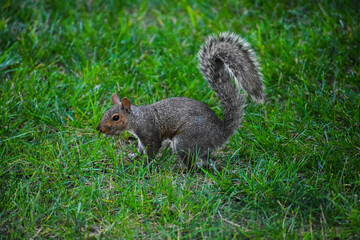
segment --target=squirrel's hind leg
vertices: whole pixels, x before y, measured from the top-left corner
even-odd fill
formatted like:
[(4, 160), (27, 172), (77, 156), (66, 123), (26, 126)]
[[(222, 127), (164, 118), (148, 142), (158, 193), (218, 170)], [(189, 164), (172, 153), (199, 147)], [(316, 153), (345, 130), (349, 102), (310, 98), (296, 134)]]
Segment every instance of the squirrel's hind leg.
[(151, 142), (145, 145), (146, 150), (144, 151), (146, 151), (146, 155), (151, 159), (155, 158), (156, 155), (161, 147), (161, 142), (157, 141), (153, 141), (155, 142)]
[(181, 141), (181, 138), (177, 137), (175, 137), (172, 142), (172, 148), (178, 155), (185, 165), (187, 166), (188, 170), (190, 170), (199, 165), (201, 167), (206, 167), (207, 163), (207, 159), (208, 159), (210, 155), (210, 151), (208, 149), (199, 147), (196, 143), (184, 141)]

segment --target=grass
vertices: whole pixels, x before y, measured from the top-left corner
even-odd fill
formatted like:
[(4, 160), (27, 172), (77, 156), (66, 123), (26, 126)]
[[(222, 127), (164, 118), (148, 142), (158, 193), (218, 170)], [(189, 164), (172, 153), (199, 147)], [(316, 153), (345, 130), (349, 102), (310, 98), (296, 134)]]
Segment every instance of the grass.
[[(3, 0), (0, 6), (0, 120), (1, 126), (0, 159), (0, 239), (61, 238), (86, 238), (231, 239), (254, 238), (283, 239), (356, 239), (360, 237), (360, 133), (360, 86), (359, 82), (360, 62), (359, 1), (290, 1), (286, 4), (267, 1), (151, 1), (25, 1)], [(128, 133), (117, 139), (98, 136), (95, 129), (104, 111), (110, 107), (110, 96), (115, 92), (137, 104), (148, 104), (168, 97), (183, 96), (194, 98), (207, 103), (221, 117), (221, 109), (218, 101), (197, 69), (196, 53), (207, 35), (231, 30), (247, 38), (257, 53), (262, 66), (267, 89), (267, 100), (265, 106), (249, 101), (243, 125), (224, 148), (219, 151), (213, 160), (218, 166), (226, 166), (221, 172), (188, 173), (180, 167), (177, 159), (168, 150), (147, 166), (142, 166), (143, 156), (134, 161), (126, 156), (135, 149), (135, 142), (127, 141)]]

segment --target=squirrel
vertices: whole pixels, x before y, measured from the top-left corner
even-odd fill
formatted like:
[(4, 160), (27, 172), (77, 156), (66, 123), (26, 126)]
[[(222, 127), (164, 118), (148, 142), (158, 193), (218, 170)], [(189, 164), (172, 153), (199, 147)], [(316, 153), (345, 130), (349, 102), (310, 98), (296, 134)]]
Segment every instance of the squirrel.
[[(219, 119), (212, 109), (202, 102), (187, 97), (175, 97), (162, 100), (149, 105), (135, 106), (125, 96), (122, 100), (114, 93), (111, 98), (113, 107), (105, 112), (97, 128), (100, 133), (113, 136), (118, 135), (123, 131), (128, 131), (138, 139), (138, 152), (145, 151), (148, 158), (154, 158), (159, 150), (164, 140), (170, 139), (172, 148), (189, 169), (193, 168), (195, 159), (201, 159), (206, 165), (211, 153), (225, 144), (238, 128), (243, 120), (244, 110), (247, 93), (257, 102), (263, 104), (265, 95), (263, 79), (260, 66), (253, 51), (247, 41), (233, 33), (225, 32), (220, 34), (209, 36), (198, 52), (197, 56), (199, 60), (198, 68), (219, 99), (223, 110), (223, 120)], [(240, 93), (242, 88), (246, 93)], [(235, 78), (235, 88), (233, 82)]]

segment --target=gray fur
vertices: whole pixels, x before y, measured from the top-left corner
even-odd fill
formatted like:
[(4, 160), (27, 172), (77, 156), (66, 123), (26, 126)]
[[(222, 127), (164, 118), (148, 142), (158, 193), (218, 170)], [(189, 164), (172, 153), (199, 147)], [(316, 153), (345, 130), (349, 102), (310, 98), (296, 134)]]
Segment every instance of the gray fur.
[[(263, 103), (264, 97), (264, 87), (259, 65), (253, 52), (246, 41), (232, 33), (221, 33), (218, 37), (213, 35), (208, 38), (198, 53), (199, 63), (199, 69), (220, 100), (224, 114), (224, 119), (220, 120), (210, 108), (205, 104), (196, 100), (182, 97), (169, 98), (149, 105), (141, 106), (131, 105), (131, 111), (125, 110), (120, 103), (115, 105), (105, 113), (97, 129), (109, 135), (117, 135), (119, 127), (110, 118), (117, 113), (124, 117), (126, 123), (124, 129), (134, 134), (139, 140), (140, 146), (146, 147), (146, 152), (149, 157), (154, 157), (160, 148), (163, 141), (168, 138), (172, 143), (173, 148), (190, 169), (193, 165), (193, 161), (196, 157), (207, 160), (212, 152), (224, 144), (239, 126), (242, 121), (246, 95), (240, 93), (240, 87), (250, 94), (255, 101)], [(236, 88), (233, 83), (233, 77), (235, 81)]]

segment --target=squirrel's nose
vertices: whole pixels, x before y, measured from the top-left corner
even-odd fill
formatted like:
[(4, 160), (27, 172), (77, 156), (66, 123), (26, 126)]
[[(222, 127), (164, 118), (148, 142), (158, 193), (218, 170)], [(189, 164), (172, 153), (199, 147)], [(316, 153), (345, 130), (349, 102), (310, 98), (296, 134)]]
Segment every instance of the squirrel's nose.
[(99, 133), (102, 133), (101, 129), (100, 124), (99, 124), (96, 129)]

